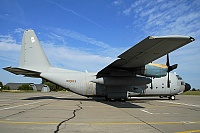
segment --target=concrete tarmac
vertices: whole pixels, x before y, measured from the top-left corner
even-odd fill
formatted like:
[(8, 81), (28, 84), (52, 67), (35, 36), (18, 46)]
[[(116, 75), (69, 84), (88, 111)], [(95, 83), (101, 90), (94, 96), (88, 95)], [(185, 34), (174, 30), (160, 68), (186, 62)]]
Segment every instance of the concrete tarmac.
[(41, 133), (67, 133), (65, 132), (74, 133), (117, 133), (128, 132), (135, 133), (133, 132), (142, 133), (179, 133), (200, 132), (200, 96), (188, 96), (182, 95), (176, 96), (177, 100), (174, 101), (166, 99), (162, 99), (155, 97), (149, 97), (133, 98), (125, 102), (108, 102), (101, 98), (96, 98), (94, 99), (81, 96), (68, 92), (33, 93), (10, 93), (0, 92), (0, 132), (5, 133), (9, 133), (13, 132), (18, 133)]

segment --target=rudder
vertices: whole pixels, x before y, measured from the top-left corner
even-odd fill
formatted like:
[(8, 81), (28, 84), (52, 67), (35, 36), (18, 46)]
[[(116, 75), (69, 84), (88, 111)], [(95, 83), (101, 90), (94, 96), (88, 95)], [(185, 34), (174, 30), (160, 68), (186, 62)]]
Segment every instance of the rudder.
[(20, 68), (24, 68), (32, 70), (42, 71), (51, 66), (44, 52), (36, 35), (34, 31), (32, 30), (25, 30), (23, 35), (22, 42), (20, 58), (19, 66)]

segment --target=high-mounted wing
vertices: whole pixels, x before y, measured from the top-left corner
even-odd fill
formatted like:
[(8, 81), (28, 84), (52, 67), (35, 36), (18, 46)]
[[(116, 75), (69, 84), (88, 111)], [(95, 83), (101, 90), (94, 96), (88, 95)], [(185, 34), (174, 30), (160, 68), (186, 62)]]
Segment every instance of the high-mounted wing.
[(187, 36), (149, 36), (137, 44), (120, 55), (118, 56), (119, 58), (109, 65), (97, 73), (97, 77), (110, 76), (115, 73), (120, 73), (120, 70), (122, 75), (122, 76), (127, 74), (124, 73), (129, 73), (128, 70), (132, 70), (135, 68), (142, 67), (151, 62), (185, 45), (195, 40), (193, 37)]

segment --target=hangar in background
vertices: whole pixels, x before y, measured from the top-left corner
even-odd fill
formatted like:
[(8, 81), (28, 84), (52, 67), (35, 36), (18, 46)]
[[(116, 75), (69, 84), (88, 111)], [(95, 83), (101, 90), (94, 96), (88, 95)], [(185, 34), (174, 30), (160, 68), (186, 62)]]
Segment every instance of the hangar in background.
[(10, 90), (17, 90), (19, 86), (21, 86), (25, 84), (27, 84), (34, 89), (32, 90), (34, 91), (49, 92), (50, 92), (50, 89), (48, 85), (42, 84), (27, 83), (8, 83), (5, 85), (10, 87)]

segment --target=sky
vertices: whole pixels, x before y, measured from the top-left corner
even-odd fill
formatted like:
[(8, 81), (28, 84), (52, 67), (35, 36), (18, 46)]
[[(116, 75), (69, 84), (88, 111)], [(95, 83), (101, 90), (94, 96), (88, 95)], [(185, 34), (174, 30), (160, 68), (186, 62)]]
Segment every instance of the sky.
[[(192, 88), (200, 88), (200, 73), (199, 69), (200, 63), (200, 1), (198, 0), (33, 0), (1, 0), (0, 9), (0, 69), (9, 66), (18, 67), (19, 63), (20, 52), (22, 36), (25, 29), (33, 29), (37, 35), (44, 50), (52, 66), (80, 71), (97, 72), (104, 68), (117, 58), (117, 56), (136, 44), (148, 36), (184, 35), (194, 37), (195, 41), (171, 53), (170, 54), (170, 64), (178, 63), (178, 68), (173, 71), (179, 74), (187, 83), (191, 84)], [(0, 81), (4, 84), (11, 82), (29, 82), (40, 83), (42, 79), (26, 78), (22, 76), (17, 76), (1, 69), (0, 70)], [(166, 56), (165, 56), (153, 62), (165, 64), (166, 62)]]

